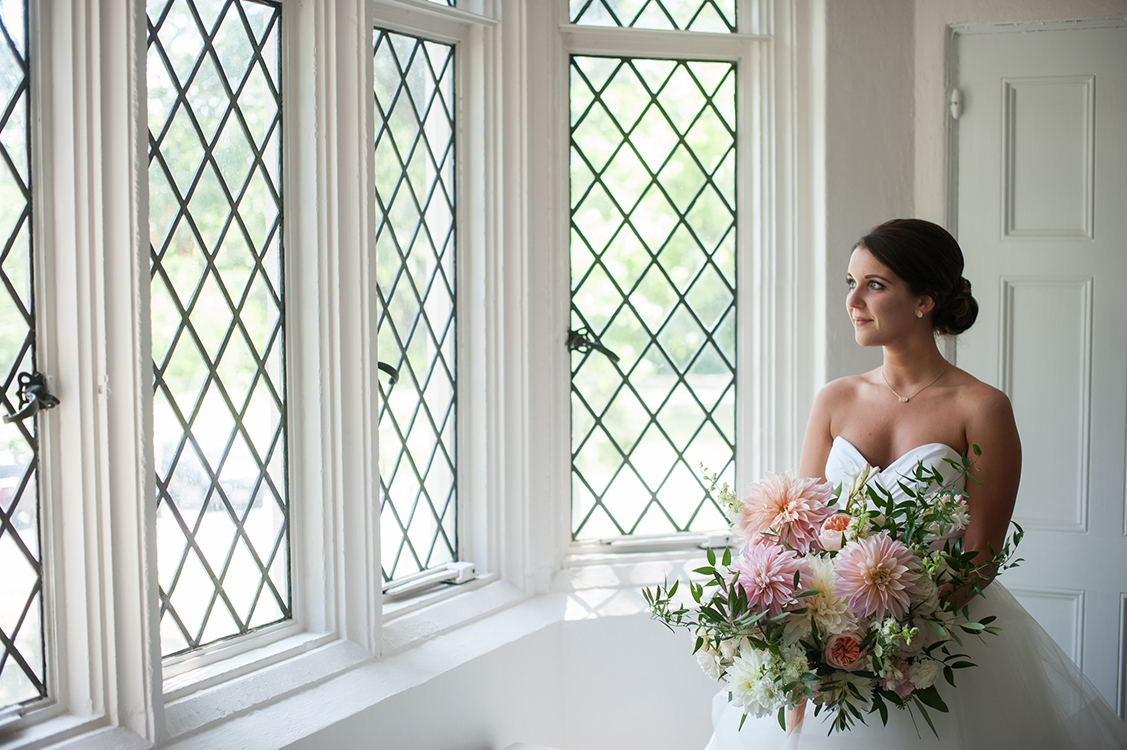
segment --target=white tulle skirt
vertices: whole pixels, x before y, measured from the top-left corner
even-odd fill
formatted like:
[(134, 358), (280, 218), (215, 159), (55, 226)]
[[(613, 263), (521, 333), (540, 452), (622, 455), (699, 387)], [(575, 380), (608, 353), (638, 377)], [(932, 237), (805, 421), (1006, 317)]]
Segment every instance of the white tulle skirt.
[(964, 637), (962, 653), (967, 653), (978, 667), (955, 671), (956, 689), (941, 679), (939, 689), (951, 712), (928, 711), (939, 734), (938, 740), (917, 711), (914, 722), (907, 711), (891, 710), (887, 727), (882, 725), (879, 715), (866, 715), (867, 725), (857, 724), (852, 730), (827, 736), (831, 718), (826, 712), (814, 718), (812, 705), (807, 707), (805, 719), (788, 738), (774, 715), (759, 719), (749, 716), (737, 732), (741, 713), (727, 702), (727, 691), (721, 691), (713, 700), (714, 735), (705, 750), (860, 750), (918, 748), (937, 750), (1068, 750), (1127, 749), (1127, 725), (1122, 722), (1076, 665), (1002, 585), (994, 582), (971, 606), (975, 619), (994, 613), (1005, 632), (1000, 636)]

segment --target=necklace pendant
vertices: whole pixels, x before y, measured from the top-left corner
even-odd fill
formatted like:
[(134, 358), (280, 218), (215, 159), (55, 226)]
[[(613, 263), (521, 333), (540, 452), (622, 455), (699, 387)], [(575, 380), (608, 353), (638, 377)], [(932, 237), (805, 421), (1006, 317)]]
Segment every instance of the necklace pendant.
[(909, 400), (909, 398), (901, 396), (899, 396), (899, 402), (902, 403), (907, 403)]

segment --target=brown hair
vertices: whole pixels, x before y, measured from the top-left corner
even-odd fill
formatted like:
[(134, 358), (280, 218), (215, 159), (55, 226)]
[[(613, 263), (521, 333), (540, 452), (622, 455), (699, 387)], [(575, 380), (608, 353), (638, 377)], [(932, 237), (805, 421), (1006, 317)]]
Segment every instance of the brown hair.
[(913, 294), (931, 296), (936, 304), (931, 316), (935, 332), (948, 335), (959, 334), (971, 327), (977, 318), (978, 304), (971, 293), (971, 283), (963, 277), (964, 259), (960, 246), (951, 234), (937, 224), (919, 219), (894, 219), (872, 229), (856, 243), (855, 248), (863, 247), (908, 284)]

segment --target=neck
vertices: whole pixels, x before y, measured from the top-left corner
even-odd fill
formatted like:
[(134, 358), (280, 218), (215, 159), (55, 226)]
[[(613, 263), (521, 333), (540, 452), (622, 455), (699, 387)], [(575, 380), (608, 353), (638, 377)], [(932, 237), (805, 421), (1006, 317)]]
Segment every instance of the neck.
[(883, 366), (884, 377), (894, 384), (913, 384), (932, 379), (949, 366), (936, 345), (933, 337), (929, 337), (927, 341), (911, 341), (899, 346), (885, 346), (883, 350), (884, 355)]

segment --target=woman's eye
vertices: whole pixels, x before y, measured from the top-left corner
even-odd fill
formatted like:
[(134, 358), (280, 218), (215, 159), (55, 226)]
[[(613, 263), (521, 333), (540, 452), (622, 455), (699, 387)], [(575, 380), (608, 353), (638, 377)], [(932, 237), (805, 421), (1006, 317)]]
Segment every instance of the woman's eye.
[(870, 281), (869, 287), (874, 290), (880, 290), (884, 288), (882, 284), (876, 281)]
[(855, 280), (854, 280), (850, 278), (846, 280), (847, 288), (851, 289), (855, 288), (856, 284)]

